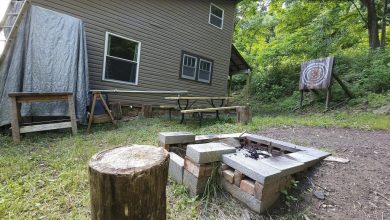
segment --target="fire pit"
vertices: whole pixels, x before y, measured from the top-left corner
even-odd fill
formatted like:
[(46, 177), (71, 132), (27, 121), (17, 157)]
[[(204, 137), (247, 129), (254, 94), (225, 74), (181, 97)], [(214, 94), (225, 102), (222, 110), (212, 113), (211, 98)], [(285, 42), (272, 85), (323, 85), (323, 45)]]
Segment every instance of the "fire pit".
[[(182, 133), (184, 138), (180, 138), (180, 133), (160, 133), (160, 144), (166, 148), (173, 150), (179, 154), (171, 153), (171, 157), (169, 173), (177, 182), (185, 184), (191, 195), (195, 195), (203, 193), (207, 181), (217, 163), (220, 167), (221, 181), (223, 188), (254, 211), (260, 213), (269, 208), (279, 197), (282, 190), (289, 186), (292, 179), (292, 175), (303, 171), (331, 154), (322, 151), (252, 134), (234, 134), (208, 135), (196, 136), (189, 133)], [(173, 143), (170, 135), (175, 135)]]

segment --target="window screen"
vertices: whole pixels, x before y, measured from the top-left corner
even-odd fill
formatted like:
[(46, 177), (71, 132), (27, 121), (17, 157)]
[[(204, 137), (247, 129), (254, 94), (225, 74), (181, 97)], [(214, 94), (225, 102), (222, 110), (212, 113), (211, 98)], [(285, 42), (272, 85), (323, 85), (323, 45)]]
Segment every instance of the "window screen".
[(121, 82), (133, 84), (137, 83), (138, 68), (139, 62), (139, 51), (140, 43), (135, 41), (130, 40), (113, 34), (107, 33), (106, 38), (106, 46), (104, 78), (105, 80)]
[(212, 63), (208, 61), (201, 59), (200, 60), (199, 67), (199, 71), (198, 80), (202, 82), (206, 82), (209, 83), (211, 78)]
[(213, 61), (209, 59), (190, 53), (183, 51), (182, 54), (180, 76), (180, 78), (205, 83), (211, 84), (212, 75), (213, 69)]
[(213, 4), (210, 5), (209, 23), (210, 24), (222, 29), (223, 25), (224, 14), (224, 10), (220, 8)]
[(197, 65), (197, 58), (186, 54), (184, 54), (183, 57), (182, 74), (182, 78), (193, 79), (195, 79), (196, 75)]

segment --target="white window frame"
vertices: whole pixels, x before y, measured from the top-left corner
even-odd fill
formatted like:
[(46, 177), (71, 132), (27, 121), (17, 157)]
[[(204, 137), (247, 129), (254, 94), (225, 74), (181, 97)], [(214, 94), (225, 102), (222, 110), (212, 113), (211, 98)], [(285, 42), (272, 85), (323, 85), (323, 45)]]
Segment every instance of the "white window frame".
[[(224, 25), (224, 9), (223, 9), (220, 7), (212, 3), (210, 4), (209, 13), (209, 24), (222, 30)], [(222, 12), (222, 18), (221, 18), (222, 20), (221, 27), (219, 27), (211, 23), (211, 16), (214, 16), (219, 18), (219, 17), (213, 14), (212, 13), (211, 7), (213, 6), (221, 10)]]
[[(210, 83), (211, 81), (212, 70), (213, 66), (212, 67), (213, 63), (207, 60), (200, 58), (199, 61), (198, 79), (199, 82)], [(209, 79), (208, 80), (204, 80), (199, 77), (199, 76), (201, 69), (201, 64), (202, 62), (206, 62), (210, 64), (209, 77)]]
[[(187, 79), (196, 80), (197, 73), (198, 69), (198, 58), (195, 56), (194, 56), (184, 53), (182, 57), (182, 65), (181, 74), (181, 78)], [(184, 66), (185, 68), (184, 62), (186, 57), (194, 58), (195, 60), (195, 68), (194, 77), (190, 77), (183, 74)]]
[[(120, 35), (109, 32), (106, 32), (105, 38), (105, 42), (104, 59), (103, 68), (102, 81), (112, 82), (122, 84), (134, 85), (138, 85), (138, 79), (140, 62), (141, 46), (141, 42), (136, 40), (131, 39)], [(106, 65), (107, 57), (110, 57), (115, 59), (122, 60), (134, 63), (137, 63), (135, 83), (118, 80), (108, 79), (105, 78), (106, 69)], [(137, 57), (137, 62), (121, 58), (108, 55), (108, 46), (109, 36), (111, 35), (117, 37), (134, 42), (138, 44)]]

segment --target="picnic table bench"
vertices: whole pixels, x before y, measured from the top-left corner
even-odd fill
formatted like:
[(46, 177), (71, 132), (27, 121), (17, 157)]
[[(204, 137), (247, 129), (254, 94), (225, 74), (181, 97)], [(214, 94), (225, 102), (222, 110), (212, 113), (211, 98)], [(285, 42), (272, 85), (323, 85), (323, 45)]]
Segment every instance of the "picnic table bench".
[[(166, 100), (176, 100), (177, 102), (177, 106), (180, 111), (181, 115), (181, 122), (179, 123), (183, 123), (185, 119), (185, 114), (195, 113), (199, 113), (200, 124), (201, 124), (203, 117), (203, 113), (207, 113), (214, 112), (216, 113), (216, 117), (219, 118), (219, 111), (225, 110), (236, 109), (237, 107), (238, 106), (234, 106), (224, 107), (225, 101), (232, 98), (232, 97), (217, 96), (209, 97), (206, 96), (202, 97), (179, 96), (175, 97), (165, 97)], [(211, 108), (199, 108), (191, 109), (193, 105), (197, 102), (202, 100), (208, 102), (211, 106)], [(220, 102), (218, 106), (216, 102)]]

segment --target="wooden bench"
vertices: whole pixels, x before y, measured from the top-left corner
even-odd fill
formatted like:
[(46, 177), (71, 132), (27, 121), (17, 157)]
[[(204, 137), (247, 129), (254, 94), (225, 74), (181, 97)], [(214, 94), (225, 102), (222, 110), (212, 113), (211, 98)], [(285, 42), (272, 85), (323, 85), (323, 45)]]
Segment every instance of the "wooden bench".
[[(196, 109), (182, 110), (180, 112), (182, 115), (187, 114), (199, 113), (199, 121), (201, 127), (203, 116), (203, 114), (206, 113), (216, 112), (217, 117), (218, 119), (219, 111), (226, 110), (230, 110), (239, 108), (242, 106), (227, 106), (229, 107), (224, 107), (206, 108), (200, 108)], [(184, 119), (184, 115), (182, 118)]]

